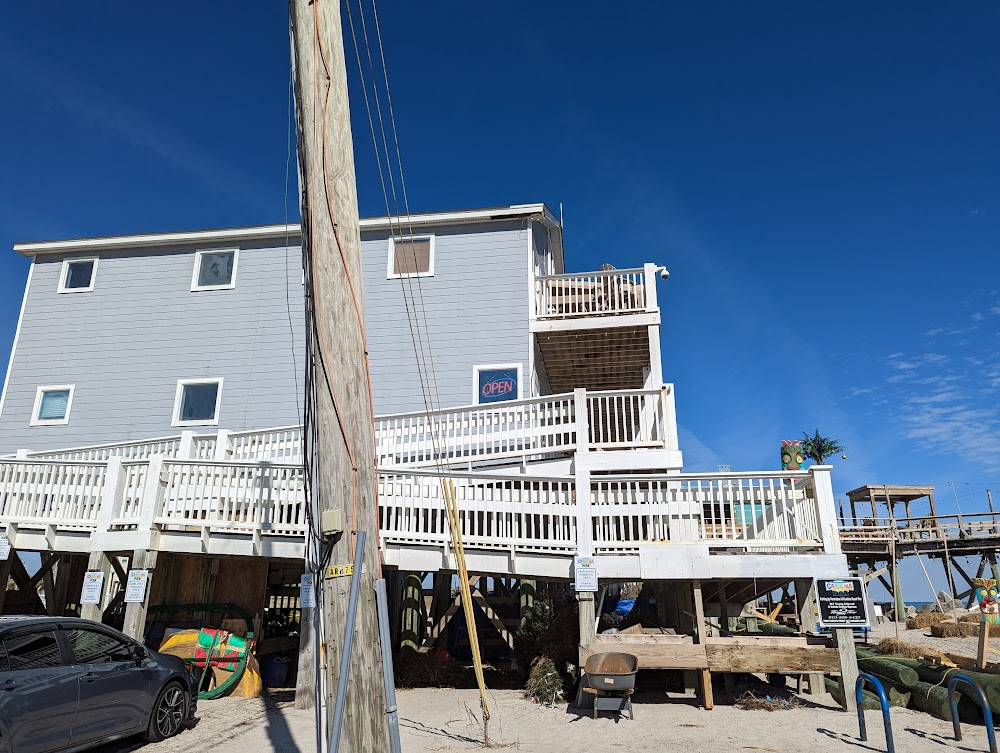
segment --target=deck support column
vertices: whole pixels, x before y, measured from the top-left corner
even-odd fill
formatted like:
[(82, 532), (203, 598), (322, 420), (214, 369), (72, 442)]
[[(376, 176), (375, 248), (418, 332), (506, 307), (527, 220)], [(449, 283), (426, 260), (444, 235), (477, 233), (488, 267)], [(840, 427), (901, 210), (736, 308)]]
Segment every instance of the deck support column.
[(11, 578), (11, 573), (15, 558), (19, 556), (12, 546), (9, 554), (8, 559), (0, 562), (0, 588), (3, 588), (0, 592), (0, 614), (4, 613), (3, 612), (7, 591), (7, 588)]
[[(703, 644), (708, 633), (708, 627), (705, 620), (705, 616), (701, 581), (696, 579), (693, 583), (693, 597), (696, 617), (695, 636), (697, 643)], [(700, 681), (704, 708), (709, 711), (714, 708), (714, 700), (711, 673), (708, 669), (699, 670)]]
[(591, 592), (578, 592), (576, 596), (578, 601), (579, 609), (579, 617), (580, 645), (588, 646), (594, 643), (596, 639), (596, 612), (595, 595)]
[(421, 646), (424, 621), (423, 612), (423, 593), (420, 573), (408, 572), (403, 575), (402, 592), (400, 648), (409, 648), (415, 651)]
[[(149, 601), (150, 584), (147, 584), (147, 593), (142, 602), (127, 602), (124, 616), (123, 633), (142, 643), (144, 637), (148, 605)], [(133, 552), (129, 569), (136, 570), (150, 570), (150, 580), (152, 580), (158, 553), (154, 551), (138, 549)], [(123, 586), (127, 587), (127, 581)]]
[(895, 622), (905, 622), (906, 618), (906, 605), (900, 582), (898, 562), (892, 555), (889, 556), (894, 558), (891, 563), (892, 567), (892, 576), (893, 596), (895, 608)]
[(520, 604), (519, 615), (521, 624), (523, 624), (527, 614), (533, 607), (535, 602), (537, 587), (537, 581), (529, 579), (520, 579), (518, 587), (518, 593)]
[[(802, 579), (794, 581), (795, 591), (799, 612), (798, 616), (800, 625), (800, 632), (817, 634), (818, 628), (816, 613), (816, 603), (813, 581)], [(823, 673), (808, 673), (807, 678), (809, 694), (814, 695), (826, 693)]]
[(99, 604), (80, 604), (80, 615), (83, 619), (101, 623), (104, 619), (104, 609), (108, 591), (108, 581), (111, 577), (111, 560), (102, 552), (91, 552), (87, 564), (87, 572), (99, 572), (104, 573), (104, 578), (101, 582), (101, 600)]
[(1000, 568), (998, 565), (995, 553), (996, 552), (990, 551), (988, 555), (989, 562), (991, 567), (992, 575), (993, 579), (1000, 585)]
[(857, 705), (855, 697), (855, 685), (859, 673), (853, 631), (849, 628), (835, 628), (833, 632), (835, 644), (838, 650), (841, 674), (839, 680), (840, 690), (844, 698), (844, 710), (853, 713), (857, 713)]

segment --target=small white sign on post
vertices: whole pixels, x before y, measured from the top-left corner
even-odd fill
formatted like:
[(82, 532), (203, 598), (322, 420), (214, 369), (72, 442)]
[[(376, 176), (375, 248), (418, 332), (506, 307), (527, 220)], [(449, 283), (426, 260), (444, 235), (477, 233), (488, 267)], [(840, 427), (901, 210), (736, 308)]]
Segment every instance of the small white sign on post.
[(4, 534), (0, 534), (0, 561), (5, 561), (9, 559), (12, 547), (9, 538)]
[(302, 573), (300, 580), (300, 608), (315, 608), (316, 604), (315, 593), (315, 575), (312, 573)]
[(104, 579), (105, 575), (100, 571), (87, 571), (84, 575), (80, 604), (101, 604), (102, 600)]
[(598, 576), (597, 572), (596, 561), (594, 557), (575, 557), (575, 590), (579, 592), (598, 592)]
[(125, 603), (141, 603), (145, 601), (147, 588), (149, 580), (150, 571), (146, 570), (129, 570), (128, 575), (125, 596)]

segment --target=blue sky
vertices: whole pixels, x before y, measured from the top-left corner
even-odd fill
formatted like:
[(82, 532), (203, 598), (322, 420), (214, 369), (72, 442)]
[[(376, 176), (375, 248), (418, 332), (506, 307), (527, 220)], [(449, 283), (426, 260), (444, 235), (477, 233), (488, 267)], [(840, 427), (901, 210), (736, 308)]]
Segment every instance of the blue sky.
[[(672, 273), (662, 287), (664, 375), (676, 385), (682, 444), (689, 470), (774, 468), (780, 440), (817, 427), (849, 446), (848, 460), (837, 459), (834, 484), (839, 494), (865, 483), (935, 483), (945, 511), (985, 509), (984, 489), (1000, 487), (1000, 48), (995, 41), (1000, 15), (997, 3), (662, 3), (636, 7), (589, 3), (386, 3), (379, 9), (412, 210), (430, 210), (542, 201), (565, 206), (568, 267), (580, 270), (663, 262)], [(6, 248), (21, 240), (281, 222), (285, 215), (288, 135), (288, 33), (283, 3), (57, 3), (5, 3), (0, 11), (0, 196), (0, 351), (12, 342), (27, 263)], [(357, 80), (351, 68), (361, 213), (385, 213)], [(287, 206), (290, 219), (298, 219), (293, 156)]]

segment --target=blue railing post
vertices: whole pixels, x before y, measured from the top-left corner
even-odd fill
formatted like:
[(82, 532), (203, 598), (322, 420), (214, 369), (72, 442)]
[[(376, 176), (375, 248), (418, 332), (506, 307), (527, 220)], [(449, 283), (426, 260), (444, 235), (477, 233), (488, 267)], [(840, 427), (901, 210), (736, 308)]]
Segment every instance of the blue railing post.
[(972, 687), (975, 692), (982, 710), (987, 732), (989, 745), (991, 753), (998, 753), (997, 745), (993, 723), (992, 713), (983, 689), (977, 682), (967, 675), (963, 674), (955, 674), (950, 678), (947, 686), (954, 733), (956, 742), (962, 740), (956, 688), (962, 682)]
[[(872, 685), (879, 699), (884, 723), (887, 748), (887, 753), (895, 753), (888, 699), (881, 683), (876, 677), (867, 673), (860, 673), (855, 684), (855, 691), (858, 713), (860, 741), (867, 741), (867, 733), (864, 715), (863, 698), (863, 687), (866, 681)], [(997, 753), (994, 749), (993, 753)]]

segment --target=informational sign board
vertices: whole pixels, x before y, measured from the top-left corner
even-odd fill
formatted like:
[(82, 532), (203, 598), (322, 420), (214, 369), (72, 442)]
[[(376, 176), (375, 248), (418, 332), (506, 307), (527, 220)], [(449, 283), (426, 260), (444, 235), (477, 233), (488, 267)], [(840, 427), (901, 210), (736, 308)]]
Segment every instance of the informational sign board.
[(145, 601), (149, 579), (150, 571), (146, 570), (129, 570), (125, 592), (125, 603), (141, 603)]
[(4, 534), (0, 534), (0, 561), (5, 561), (9, 559), (11, 551), (11, 544), (8, 537)]
[(595, 557), (575, 557), (575, 590), (579, 592), (598, 592), (598, 575)]
[(518, 368), (489, 368), (479, 370), (477, 387), (478, 393), (478, 402), (481, 404), (518, 399)]
[(313, 573), (303, 573), (300, 578), (300, 608), (315, 608), (316, 604), (315, 593), (315, 577)]
[(105, 575), (100, 571), (87, 571), (84, 575), (80, 601), (81, 604), (102, 604), (103, 587)]
[(815, 579), (815, 591), (819, 609), (820, 624), (827, 628), (856, 628), (870, 629), (870, 621), (864, 584), (862, 578), (844, 578), (840, 579)]

